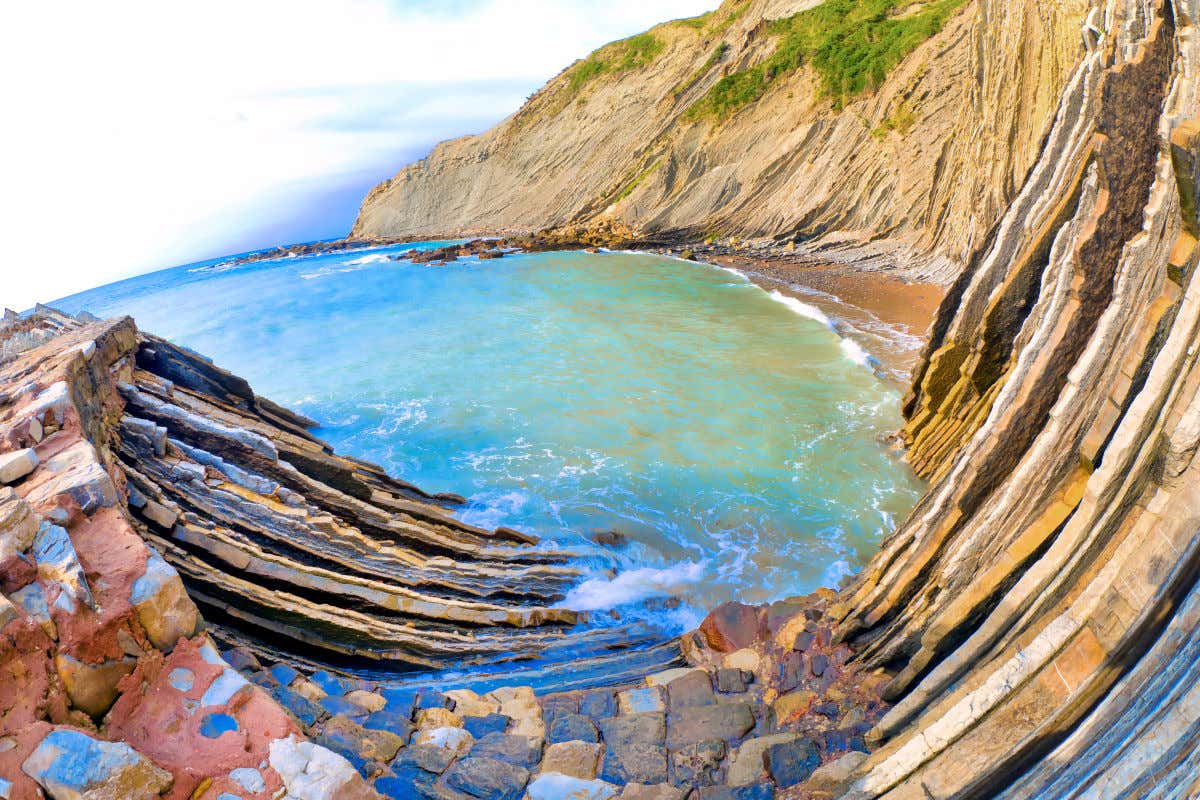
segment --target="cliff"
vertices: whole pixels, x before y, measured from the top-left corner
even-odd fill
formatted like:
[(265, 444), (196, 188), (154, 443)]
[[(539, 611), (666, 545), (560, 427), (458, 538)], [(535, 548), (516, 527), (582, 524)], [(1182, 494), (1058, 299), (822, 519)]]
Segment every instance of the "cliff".
[[(818, 4), (812, 0), (729, 0), (709, 16), (661, 25), (639, 37), (608, 45), (554, 78), (511, 117), (486, 133), (440, 144), (430, 155), (377, 186), (365, 199), (350, 238), (525, 232), (560, 227), (612, 227), (631, 238), (698, 240), (710, 236), (796, 241), (828, 258), (855, 259), (866, 253), (888, 252), (890, 268), (942, 284), (952, 281), (1012, 198), (1037, 158), (1061, 94), (1083, 49), (1080, 31), (1090, 3), (987, 0), (924, 2), (826, 3), (833, 17), (811, 20), (821, 30), (841, 20), (849, 37), (869, 25), (841, 6), (868, 8), (883, 19), (918, 18), (937, 33), (922, 29), (914, 47), (870, 90), (829, 93), (818, 53), (805, 50), (801, 27)], [(881, 28), (868, 34), (881, 38), (909, 34)], [(845, 60), (864, 57), (847, 44)]]

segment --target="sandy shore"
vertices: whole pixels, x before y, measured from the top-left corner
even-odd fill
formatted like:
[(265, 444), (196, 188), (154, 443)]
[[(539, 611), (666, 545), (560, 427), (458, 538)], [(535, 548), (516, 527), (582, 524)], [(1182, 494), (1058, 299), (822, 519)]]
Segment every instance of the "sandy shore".
[(877, 272), (862, 273), (843, 266), (816, 266), (757, 259), (745, 256), (728, 255), (710, 258), (711, 262), (738, 270), (768, 291), (776, 291), (819, 308), (834, 321), (839, 333), (858, 342), (879, 364), (882, 376), (906, 387), (939, 305), (947, 290), (942, 286), (909, 282)]

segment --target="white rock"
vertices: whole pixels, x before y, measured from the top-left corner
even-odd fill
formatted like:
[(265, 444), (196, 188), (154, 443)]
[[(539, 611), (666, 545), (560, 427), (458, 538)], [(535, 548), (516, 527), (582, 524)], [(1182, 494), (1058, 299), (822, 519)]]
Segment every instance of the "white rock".
[(290, 800), (333, 800), (348, 785), (363, 781), (358, 773), (347, 759), (311, 742), (299, 741), (292, 735), (284, 739), (275, 739), (269, 746), (269, 765), (280, 775)]
[(0, 484), (11, 484), (32, 473), (37, 468), (39, 461), (36, 453), (32, 448), (28, 448), (0, 455)]

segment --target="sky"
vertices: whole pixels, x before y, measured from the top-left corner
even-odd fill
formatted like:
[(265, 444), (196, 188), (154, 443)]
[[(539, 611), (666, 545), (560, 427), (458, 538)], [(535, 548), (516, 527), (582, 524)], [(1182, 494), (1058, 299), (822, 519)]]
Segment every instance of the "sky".
[(71, 0), (64, 3), (11, 3), (5, 10), (5, 42), (0, 51), (6, 124), (0, 136), (4, 254), (0, 261), (0, 305), (20, 309), (132, 275), (250, 249), (345, 235), (365, 191), (447, 138), (481, 132), (517, 109), (527, 96), (573, 61), (609, 41), (640, 32), (661, 21), (703, 13), (718, 0), (213, 0), (202, 3), (133, 0), (111, 3)]

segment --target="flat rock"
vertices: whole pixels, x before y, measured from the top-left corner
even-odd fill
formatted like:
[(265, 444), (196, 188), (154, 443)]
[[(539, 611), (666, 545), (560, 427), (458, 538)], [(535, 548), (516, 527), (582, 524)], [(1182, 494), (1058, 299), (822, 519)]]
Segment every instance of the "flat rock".
[(599, 743), (580, 741), (569, 741), (551, 744), (547, 747), (541, 763), (541, 771), (545, 773), (557, 773), (587, 780), (595, 778), (598, 774), (600, 759), (603, 748)]
[(663, 783), (651, 785), (636, 783), (630, 783), (625, 786), (618, 800), (684, 800), (685, 795), (690, 791), (690, 787), (678, 787)]
[(654, 784), (666, 782), (668, 778), (668, 751), (663, 747), (655, 745), (629, 741), (617, 744), (607, 743), (600, 777), (604, 780), (618, 785), (633, 782)]
[(611, 747), (635, 743), (647, 745), (662, 745), (666, 735), (666, 716), (660, 712), (624, 715), (601, 720), (599, 724), (602, 731), (605, 743)]
[(617, 715), (618, 707), (615, 692), (611, 690), (599, 689), (586, 692), (580, 697), (579, 706), (579, 713), (594, 720), (598, 720)]
[(650, 712), (657, 712), (665, 710), (665, 703), (662, 688), (655, 686), (650, 686), (622, 691), (618, 693), (618, 701), (621, 714), (630, 714)]
[(510, 717), (496, 713), (481, 717), (469, 716), (463, 718), (463, 727), (477, 739), (492, 733), (502, 733), (506, 731), (511, 721)]
[(617, 796), (619, 787), (601, 780), (587, 780), (567, 775), (550, 772), (541, 774), (530, 783), (527, 792), (528, 800), (609, 800)]
[(529, 772), (524, 768), (499, 759), (483, 757), (469, 757), (456, 762), (444, 775), (444, 780), (447, 786), (481, 800), (520, 800), (529, 778)]
[(587, 717), (581, 714), (569, 713), (560, 713), (553, 717), (549, 726), (547, 736), (547, 741), (553, 743), (574, 741), (599, 742), (599, 735), (596, 725)]
[(672, 713), (668, 719), (667, 736), (666, 741), (668, 746), (673, 748), (712, 738), (718, 738), (732, 742), (738, 740), (754, 728), (755, 720), (750, 706), (744, 703), (723, 703), (715, 705), (687, 708)]
[(535, 742), (524, 736), (514, 734), (492, 733), (475, 742), (469, 753), (473, 757), (482, 757), (498, 759), (530, 770), (536, 766), (541, 756), (540, 742)]
[(672, 711), (682, 708), (711, 705), (716, 702), (710, 674), (703, 670), (694, 670), (671, 681), (667, 686), (670, 707)]
[(426, 744), (414, 744), (401, 750), (392, 764), (394, 769), (415, 768), (428, 773), (439, 774), (445, 771), (457, 754), (449, 748)]

